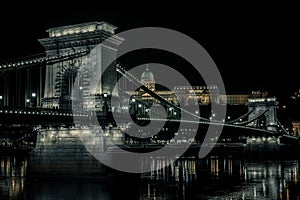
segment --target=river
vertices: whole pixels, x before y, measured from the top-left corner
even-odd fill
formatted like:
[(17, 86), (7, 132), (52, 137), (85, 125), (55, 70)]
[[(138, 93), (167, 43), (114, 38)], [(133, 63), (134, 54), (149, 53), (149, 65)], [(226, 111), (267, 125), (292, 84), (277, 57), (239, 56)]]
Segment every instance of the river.
[[(132, 174), (113, 171), (108, 176), (88, 178), (32, 178), (25, 172), (28, 165), (27, 157), (1, 157), (0, 180), (0, 199), (73, 199), (102, 199), (106, 200), (113, 199), (174, 199), (277, 199), (300, 199), (299, 168), (299, 160), (248, 160), (242, 159), (237, 156), (228, 154), (229, 155), (216, 155), (210, 156), (204, 159), (188, 158), (176, 160), (173, 164), (152, 172), (140, 174)], [(153, 161), (154, 166), (165, 166), (166, 160), (161, 158)]]

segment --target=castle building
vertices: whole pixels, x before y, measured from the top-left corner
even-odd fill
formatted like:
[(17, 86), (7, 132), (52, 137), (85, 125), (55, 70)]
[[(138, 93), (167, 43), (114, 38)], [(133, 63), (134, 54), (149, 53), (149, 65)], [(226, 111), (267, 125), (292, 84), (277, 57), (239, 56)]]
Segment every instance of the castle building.
[[(165, 99), (170, 102), (177, 105), (180, 104), (187, 106), (188, 105), (198, 105), (196, 104), (205, 105), (209, 105), (213, 101), (217, 103), (218, 101), (218, 96), (219, 92), (217, 86), (175, 86), (173, 91), (165, 89), (160, 89), (156, 87), (155, 76), (151, 71), (148, 66), (145, 70), (141, 75), (140, 81), (144, 85), (149, 89)], [(142, 101), (147, 102), (156, 103), (157, 100), (155, 99), (149, 94), (142, 89), (133, 92), (133, 97)], [(132, 91), (127, 91), (128, 95), (132, 93)], [(211, 94), (208, 92), (211, 91)]]
[[(264, 98), (268, 96), (268, 92), (253, 91), (249, 94), (246, 93), (242, 94), (219, 94), (219, 90), (216, 85), (200, 86), (175, 86), (172, 91), (170, 90), (158, 88), (156, 83), (154, 74), (151, 71), (147, 65), (145, 71), (141, 75), (140, 81), (144, 85), (149, 89), (162, 97), (168, 101), (177, 105), (182, 105), (186, 106), (191, 105), (198, 105), (207, 106), (213, 103), (223, 105), (246, 105), (249, 98)], [(141, 89), (133, 92), (133, 97), (142, 101), (147, 102), (156, 103), (157, 100), (153, 98), (150, 94)], [(127, 91), (128, 94), (132, 94), (132, 91)]]

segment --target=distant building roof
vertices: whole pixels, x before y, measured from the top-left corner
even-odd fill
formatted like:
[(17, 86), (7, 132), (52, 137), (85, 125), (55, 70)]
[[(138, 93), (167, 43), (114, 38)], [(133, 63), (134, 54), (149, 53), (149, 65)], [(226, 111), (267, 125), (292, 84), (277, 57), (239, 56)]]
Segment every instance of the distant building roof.
[(155, 81), (153, 73), (150, 71), (148, 67), (147, 67), (145, 71), (142, 73), (141, 77), (141, 81), (150, 82), (148, 81), (154, 82)]

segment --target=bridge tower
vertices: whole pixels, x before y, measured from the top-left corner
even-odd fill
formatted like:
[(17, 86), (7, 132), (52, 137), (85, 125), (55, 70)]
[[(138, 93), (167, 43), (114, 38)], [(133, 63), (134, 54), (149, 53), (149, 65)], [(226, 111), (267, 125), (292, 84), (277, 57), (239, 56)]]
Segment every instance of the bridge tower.
[[(117, 81), (117, 74), (115, 66), (110, 66), (105, 72), (105, 76), (103, 76), (97, 88), (90, 88), (89, 83), (91, 76), (101, 76), (103, 73), (102, 66), (112, 60), (115, 60), (117, 49), (117, 47), (123, 40), (115, 35), (114, 36), (116, 27), (106, 22), (91, 22), (86, 23), (57, 27), (48, 29), (49, 37), (38, 40), (44, 46), (47, 56), (68, 57), (68, 59), (62, 59), (55, 62), (48, 62), (46, 66), (44, 93), (42, 100), (42, 106), (46, 108), (50, 108), (71, 109), (72, 101), (81, 101), (72, 97), (72, 90), (76, 76), (79, 76), (79, 86), (81, 94), (85, 99), (81, 108), (90, 109), (95, 109), (95, 107), (103, 107), (100, 105), (96, 105), (103, 103), (103, 100), (95, 100), (95, 96), (102, 97), (105, 93), (105, 97), (108, 97), (112, 95), (118, 96), (118, 90), (112, 94), (112, 89), (115, 85)], [(92, 63), (86, 64), (87, 53), (80, 54), (84, 52), (89, 52), (97, 45), (107, 39), (109, 40), (105, 44), (101, 44), (101, 48), (97, 48), (97, 61), (101, 63)], [(101, 68), (96, 70), (100, 74), (95, 74), (95, 65), (96, 66)]]
[(266, 97), (262, 98), (248, 98), (248, 102), (247, 102), (249, 114), (248, 117), (248, 121), (251, 122), (247, 125), (249, 126), (257, 128), (264, 128), (271, 131), (277, 132), (278, 130), (278, 123), (277, 116), (276, 107), (278, 104), (275, 97)]

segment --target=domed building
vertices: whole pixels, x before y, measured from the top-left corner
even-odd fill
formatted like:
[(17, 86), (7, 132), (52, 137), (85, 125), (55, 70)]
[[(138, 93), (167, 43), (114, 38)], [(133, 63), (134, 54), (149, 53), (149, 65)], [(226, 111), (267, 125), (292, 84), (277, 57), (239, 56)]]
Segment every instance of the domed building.
[(144, 85), (149, 89), (153, 91), (155, 91), (155, 81), (153, 73), (150, 71), (148, 65), (147, 66), (146, 70), (142, 73), (141, 77), (141, 81), (143, 85)]
[[(204, 105), (209, 105), (213, 101), (218, 103), (219, 89), (215, 86), (174, 86), (173, 91), (165, 89), (159, 89), (159, 87), (156, 87), (156, 83), (154, 74), (150, 70), (147, 64), (145, 71), (141, 75), (141, 80), (140, 78), (141, 83), (149, 89), (173, 104), (179, 105), (180, 102), (183, 105), (193, 105), (197, 104)], [(151, 96), (151, 95), (142, 89), (133, 92), (131, 91), (127, 91), (128, 94), (133, 94), (134, 98), (138, 99), (145, 102), (159, 103), (159, 101)], [(212, 91), (212, 94), (209, 93), (209, 90)]]
[[(156, 84), (154, 75), (149, 68), (149, 67), (147, 64), (145, 71), (141, 74), (141, 78), (140, 79), (141, 83), (149, 89), (167, 100), (176, 104), (178, 104), (178, 97), (177, 99), (173, 91), (167, 90), (157, 90), (156, 88)], [(142, 89), (140, 89), (133, 92), (131, 91), (127, 91), (128, 94), (133, 94), (134, 97), (142, 101), (154, 103), (154, 102), (158, 103), (159, 102), (148, 93)]]

